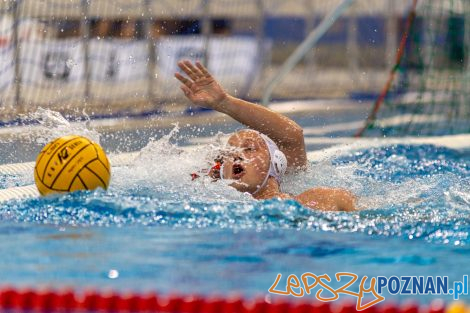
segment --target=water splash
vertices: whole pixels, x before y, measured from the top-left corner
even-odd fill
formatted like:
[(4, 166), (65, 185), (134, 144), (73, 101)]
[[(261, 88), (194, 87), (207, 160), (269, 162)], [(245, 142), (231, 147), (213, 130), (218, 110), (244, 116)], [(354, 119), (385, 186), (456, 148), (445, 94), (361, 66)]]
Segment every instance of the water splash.
[(176, 124), (169, 134), (162, 136), (159, 140), (151, 139), (148, 145), (140, 151), (139, 155), (132, 164), (121, 168), (116, 168), (113, 173), (113, 179), (111, 185), (111, 189), (127, 195), (146, 195), (156, 194), (163, 200), (180, 201), (184, 199), (190, 199), (198, 201), (206, 201), (210, 199), (217, 201), (242, 201), (251, 200), (251, 196), (240, 193), (228, 186), (228, 181), (221, 181), (213, 182), (211, 178), (203, 175), (197, 181), (192, 181), (191, 174), (202, 169), (207, 169), (213, 162), (213, 157), (219, 150), (222, 143), (218, 140), (211, 144), (184, 149), (171, 142), (178, 137), (179, 128)]
[[(85, 122), (71, 123), (63, 116), (58, 112), (42, 108), (38, 108), (37, 111), (22, 116), (22, 120), (28, 124), (25, 130), (21, 132), (23, 138), (29, 139), (31, 142), (35, 142), (41, 144), (46, 144), (52, 140), (59, 137), (69, 135), (81, 135), (89, 138), (98, 143), (100, 142), (100, 134), (96, 131), (90, 128), (88, 124), (89, 120), (88, 116), (84, 115), (87, 119)], [(35, 122), (36, 122), (40, 125), (38, 126)]]
[[(4, 135), (0, 137), (0, 163), (14, 163), (28, 161), (35, 157), (46, 144), (51, 141), (62, 136), (71, 135), (81, 135), (91, 139), (96, 142), (100, 143), (100, 134), (89, 126), (89, 118), (83, 111), (82, 113), (86, 120), (81, 122), (70, 122), (58, 112), (46, 109), (40, 108), (36, 111), (25, 115), (21, 115), (21, 128), (9, 128), (9, 135)], [(34, 183), (32, 173), (19, 173), (16, 175), (7, 175), (0, 172), (0, 189), (26, 185)]]

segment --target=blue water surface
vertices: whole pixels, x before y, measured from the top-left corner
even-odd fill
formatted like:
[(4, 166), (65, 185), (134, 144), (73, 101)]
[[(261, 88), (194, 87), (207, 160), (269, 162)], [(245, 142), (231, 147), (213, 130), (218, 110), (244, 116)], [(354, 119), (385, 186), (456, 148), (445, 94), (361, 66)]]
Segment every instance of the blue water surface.
[[(450, 284), (468, 274), (470, 251), (470, 153), (428, 145), (395, 145), (351, 151), (321, 161), (313, 162), (306, 173), (286, 178), (284, 185), (289, 192), (298, 192), (317, 185), (340, 186), (352, 190), (358, 197), (361, 210), (353, 213), (323, 212), (308, 209), (291, 200), (255, 201), (223, 184), (200, 180), (192, 183), (188, 174), (197, 158), (164, 143), (157, 143), (143, 151), (142, 156), (130, 166), (113, 168), (113, 182), (109, 191), (81, 192), (60, 196), (12, 201), (0, 204), (0, 235), (2, 239), (0, 269), (2, 282), (20, 286), (44, 285), (125, 289), (208, 294), (237, 292), (249, 296), (266, 293), (278, 274), (282, 274), (281, 287), (288, 275), (309, 272), (333, 276), (337, 272), (351, 272), (363, 276), (448, 276)], [(23, 177), (0, 176), (0, 184), (8, 185), (32, 183)], [(427, 302), (435, 296), (389, 296), (399, 302), (413, 297), (416, 301)]]

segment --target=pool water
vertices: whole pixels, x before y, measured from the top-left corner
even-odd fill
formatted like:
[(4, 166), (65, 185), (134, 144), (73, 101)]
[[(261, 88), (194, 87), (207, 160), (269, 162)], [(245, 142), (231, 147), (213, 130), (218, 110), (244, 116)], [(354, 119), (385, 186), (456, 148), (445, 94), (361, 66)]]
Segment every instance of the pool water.
[[(1, 246), (0, 272), (2, 283), (18, 286), (63, 286), (108, 288), (129, 290), (210, 294), (229, 294), (235, 292), (250, 296), (267, 293), (278, 273), (283, 274), (284, 286), (287, 275), (309, 272), (333, 276), (337, 272), (351, 272), (363, 276), (449, 276), (449, 285), (469, 274), (468, 265), (470, 254), (470, 153), (427, 145), (393, 145), (348, 151), (310, 164), (305, 173), (287, 177), (283, 184), (285, 192), (297, 193), (314, 186), (336, 186), (348, 188), (358, 196), (361, 210), (353, 213), (321, 212), (305, 208), (293, 201), (255, 201), (249, 196), (236, 191), (223, 182), (212, 182), (205, 178), (192, 181), (189, 174), (204, 166), (212, 151), (222, 144), (217, 135), (211, 144), (198, 146), (192, 149), (181, 149), (173, 140), (178, 137), (176, 129), (166, 136), (151, 141), (130, 165), (113, 168), (111, 185), (109, 191), (79, 192), (63, 196), (12, 201), (0, 204), (0, 226)], [(0, 188), (34, 183), (30, 175), (0, 175)], [(415, 301), (426, 302), (436, 296), (414, 296)], [(409, 300), (411, 296), (388, 296), (398, 301)]]

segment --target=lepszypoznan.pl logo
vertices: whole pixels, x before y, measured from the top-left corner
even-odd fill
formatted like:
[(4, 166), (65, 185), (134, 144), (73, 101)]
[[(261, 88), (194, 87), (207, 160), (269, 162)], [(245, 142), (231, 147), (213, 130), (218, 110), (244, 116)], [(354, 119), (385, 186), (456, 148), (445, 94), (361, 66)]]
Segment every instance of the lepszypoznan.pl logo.
[[(393, 276), (387, 277), (383, 276), (371, 277), (368, 282), (368, 276), (362, 277), (359, 282), (359, 276), (353, 273), (345, 272), (336, 273), (335, 276), (336, 281), (344, 285), (335, 289), (329, 285), (332, 281), (328, 274), (318, 275), (308, 272), (303, 274), (300, 278), (293, 274), (288, 276), (284, 290), (278, 285), (283, 275), (278, 274), (274, 283), (269, 289), (269, 292), (273, 294), (298, 297), (313, 294), (315, 288), (317, 288), (315, 296), (319, 301), (327, 302), (338, 300), (341, 294), (353, 296), (357, 298), (356, 308), (359, 312), (385, 300), (383, 294), (385, 290), (391, 295), (453, 295), (453, 300), (458, 300), (461, 295), (468, 295), (469, 286), (468, 281), (468, 275), (464, 275), (462, 281), (454, 281), (451, 289), (450, 286), (448, 276)], [(365, 304), (363, 300), (366, 296), (375, 298)], [(356, 282), (359, 284), (358, 289)]]

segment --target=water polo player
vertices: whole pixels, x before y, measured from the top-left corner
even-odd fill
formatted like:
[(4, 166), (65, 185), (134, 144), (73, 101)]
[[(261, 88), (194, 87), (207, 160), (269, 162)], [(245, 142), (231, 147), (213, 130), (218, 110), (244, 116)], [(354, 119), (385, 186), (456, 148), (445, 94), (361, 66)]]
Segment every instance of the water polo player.
[(346, 211), (355, 210), (355, 196), (345, 189), (320, 187), (310, 189), (298, 195), (289, 195), (280, 191), (281, 178), (286, 171), (293, 172), (305, 169), (308, 163), (302, 128), (292, 120), (265, 107), (236, 98), (228, 94), (212, 76), (203, 65), (198, 62), (194, 64), (189, 61), (182, 61), (177, 64), (187, 77), (175, 72), (175, 77), (182, 83), (181, 88), (187, 98), (195, 104), (202, 107), (209, 108), (228, 115), (243, 124), (250, 128), (236, 132), (229, 137), (227, 147), (216, 160), (216, 163), (208, 173), (212, 177), (218, 179), (229, 179), (234, 181), (231, 186), (242, 192), (248, 192), (256, 199), (269, 199), (273, 198), (294, 199), (303, 205), (315, 209), (323, 210)]

